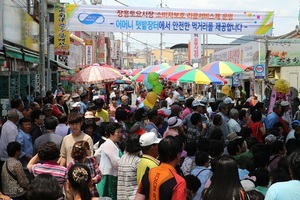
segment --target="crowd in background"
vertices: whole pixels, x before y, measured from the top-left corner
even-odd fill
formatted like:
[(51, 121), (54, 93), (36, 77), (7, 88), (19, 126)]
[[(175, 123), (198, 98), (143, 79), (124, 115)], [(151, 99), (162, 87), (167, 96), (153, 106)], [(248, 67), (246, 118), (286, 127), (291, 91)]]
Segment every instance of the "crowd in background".
[[(276, 102), (268, 115), (263, 102), (259, 102), (255, 96), (248, 98), (242, 87), (238, 87), (239, 92), (238, 99), (234, 93), (235, 89), (221, 99), (217, 99), (209, 90), (201, 96), (192, 96), (190, 90), (186, 91), (180, 87), (166, 85), (152, 108), (141, 106), (147, 95), (147, 90), (141, 87), (135, 88), (128, 84), (122, 91), (115, 88), (105, 94), (94, 93), (92, 86), (80, 93), (66, 94), (60, 83), (55, 93), (48, 91), (45, 97), (38, 96), (26, 105), (20, 98), (11, 101), (11, 108), (7, 113), (7, 118), (1, 129), (0, 146), (1, 194), (2, 199), (45, 199), (45, 195), (52, 199), (80, 199), (84, 200), (105, 198), (114, 200), (131, 199), (141, 200), (146, 199), (257, 199), (292, 199), (300, 198), (299, 190), (300, 170), (299, 154), (300, 144), (300, 121), (298, 112), (292, 112), (289, 101)], [(134, 102), (133, 95), (136, 91), (138, 96)]]

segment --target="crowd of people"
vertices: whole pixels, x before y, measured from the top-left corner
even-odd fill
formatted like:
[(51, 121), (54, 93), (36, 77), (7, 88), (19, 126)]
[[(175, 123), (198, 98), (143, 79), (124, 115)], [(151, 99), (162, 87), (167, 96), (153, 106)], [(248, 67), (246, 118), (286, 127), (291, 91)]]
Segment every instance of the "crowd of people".
[(139, 88), (138, 97), (134, 103), (131, 94), (135, 91), (130, 87), (121, 92), (113, 89), (106, 96), (94, 95), (88, 90), (81, 93), (66, 94), (60, 84), (56, 92), (48, 91), (45, 97), (38, 96), (26, 106), (21, 99), (11, 100), (11, 108), (7, 113), (7, 121), (2, 125), (0, 140), (1, 199), (27, 200), (60, 199), (76, 200), (107, 199), (117, 200), (172, 199), (182, 200), (249, 199), (300, 199), (299, 189), (300, 185), (300, 123), (297, 112), (293, 117), (289, 101), (276, 102), (268, 115), (264, 103), (252, 98), (233, 99), (229, 95), (220, 100), (210, 95), (193, 97), (180, 87), (166, 86), (152, 108), (141, 106), (147, 97), (147, 89)]

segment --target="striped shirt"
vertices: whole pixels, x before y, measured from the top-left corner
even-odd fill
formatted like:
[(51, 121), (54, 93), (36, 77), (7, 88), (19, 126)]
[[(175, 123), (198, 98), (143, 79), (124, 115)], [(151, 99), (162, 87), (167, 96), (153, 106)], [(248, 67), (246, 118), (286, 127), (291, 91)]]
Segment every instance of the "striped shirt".
[(53, 161), (47, 161), (42, 164), (41, 163), (35, 164), (31, 167), (30, 171), (35, 177), (40, 174), (50, 174), (54, 177), (57, 178), (59, 185), (62, 186), (66, 183), (67, 177), (67, 168), (62, 166), (58, 165), (58, 163)]
[(126, 151), (119, 161), (118, 170), (118, 182), (117, 189), (118, 187), (117, 194), (117, 199), (120, 200), (131, 200), (135, 199), (135, 196), (138, 188), (137, 177), (137, 166), (140, 161), (141, 158), (136, 154), (131, 154), (127, 152)]

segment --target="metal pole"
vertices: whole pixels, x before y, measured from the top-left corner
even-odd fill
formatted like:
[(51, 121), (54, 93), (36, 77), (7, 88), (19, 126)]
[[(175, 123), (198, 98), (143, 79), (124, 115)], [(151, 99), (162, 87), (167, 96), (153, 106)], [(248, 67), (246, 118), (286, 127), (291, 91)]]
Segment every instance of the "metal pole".
[(269, 66), (269, 62), (270, 52), (268, 48), (268, 39), (266, 35), (265, 37), (265, 47), (266, 51), (265, 66), (265, 79), (266, 83), (268, 80), (268, 73), (269, 71), (268, 72), (269, 68), (268, 70)]
[(124, 68), (124, 58), (123, 54), (124, 54), (123, 48), (124, 36), (123, 38), (124, 35), (122, 31), (121, 35), (122, 34), (121, 48), (120, 59), (120, 65), (122, 66), (120, 66), (123, 71)]
[(47, 86), (47, 90), (51, 90), (51, 76), (50, 59), (50, 39), (49, 35), (50, 31), (50, 14), (48, 11), (47, 16)]
[(126, 43), (127, 49), (127, 57), (126, 55), (127, 59), (127, 65), (126, 69), (129, 69), (129, 51), (128, 53), (129, 46), (128, 37), (129, 33), (127, 33), (127, 39)]
[(39, 20), (40, 18), (39, 27), (39, 46), (40, 50), (39, 52), (40, 66), (39, 64), (40, 72), (40, 94), (43, 96), (45, 96), (45, 51), (44, 47), (45, 31), (44, 32), (45, 24), (45, 2), (47, 2), (43, 0), (41, 1), (40, 2), (40, 7)]

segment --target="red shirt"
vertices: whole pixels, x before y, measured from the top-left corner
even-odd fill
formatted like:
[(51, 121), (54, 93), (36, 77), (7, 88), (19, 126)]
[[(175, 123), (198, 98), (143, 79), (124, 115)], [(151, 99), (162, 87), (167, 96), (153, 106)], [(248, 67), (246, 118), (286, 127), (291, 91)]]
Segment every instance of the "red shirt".
[(250, 126), (250, 127), (252, 130), (252, 136), (257, 138), (259, 142), (263, 142), (262, 137), (262, 133), (260, 129), (261, 128), (264, 126), (262, 122), (253, 122), (253, 120)]

